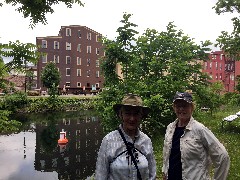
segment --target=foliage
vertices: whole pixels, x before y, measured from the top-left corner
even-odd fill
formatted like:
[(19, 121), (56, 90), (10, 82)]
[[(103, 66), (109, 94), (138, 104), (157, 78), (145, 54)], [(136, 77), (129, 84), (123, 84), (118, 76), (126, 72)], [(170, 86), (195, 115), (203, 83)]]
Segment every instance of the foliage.
[(225, 104), (228, 104), (234, 106), (240, 106), (240, 94), (235, 92), (227, 92), (229, 93), (225, 93), (224, 96), (224, 100)]
[[(235, 17), (231, 19), (233, 23), (233, 32), (231, 33), (225, 32), (227, 31), (222, 31), (220, 36), (217, 39), (216, 47), (217, 45), (227, 53), (229, 53), (230, 57), (233, 57), (235, 61), (240, 59), (239, 53), (240, 51), (240, 21), (239, 17)], [(239, 1), (237, 0), (218, 0), (218, 1), (214, 7), (215, 11), (218, 15), (225, 13), (232, 13), (236, 12), (238, 13), (240, 12), (240, 8)]]
[[(37, 61), (39, 57), (40, 53), (36, 52), (36, 47), (34, 44), (28, 43), (25, 44), (18, 41), (14, 42), (9, 42), (9, 44), (0, 44), (0, 88), (1, 88), (7, 93), (13, 89), (12, 84), (12, 83), (4, 79), (9, 73), (12, 69), (16, 70), (14, 71), (25, 72), (26, 68), (22, 65), (25, 64), (25, 66), (29, 63), (36, 64)], [(5, 57), (10, 57), (11, 59), (10, 61), (5, 64), (3, 60), (2, 61), (2, 56)]]
[(26, 113), (41, 112), (45, 112), (54, 111), (58, 112), (63, 111), (71, 111), (86, 110), (93, 109), (94, 107), (94, 102), (96, 101), (93, 97), (92, 99), (88, 98), (70, 98), (72, 97), (66, 98), (62, 98), (60, 97), (55, 100), (55, 104), (52, 103), (50, 98), (41, 97), (37, 97), (35, 98), (28, 98), (28, 106), (25, 106), (25, 108), (21, 109), (18, 110), (18, 112)]
[[(122, 22), (123, 26), (118, 28), (117, 31), (119, 35), (115, 40), (104, 39), (105, 55), (102, 59), (101, 67), (105, 78), (104, 88), (108, 89), (106, 93), (100, 93), (101, 98), (98, 104), (101, 114), (109, 120), (105, 121), (111, 121), (114, 116), (109, 114), (113, 113), (111, 109), (113, 104), (120, 102), (125, 93), (135, 93), (141, 95), (145, 103), (149, 105), (153, 110), (150, 115), (152, 117), (148, 120), (153, 127), (157, 128), (162, 124), (166, 125), (172, 118), (170, 111), (173, 97), (176, 91), (184, 91), (190, 89), (194, 91), (200, 87), (205, 87), (206, 85), (207, 76), (200, 71), (202, 66), (199, 60), (204, 60), (208, 58), (205, 51), (210, 50), (206, 47), (211, 44), (209, 41), (204, 42), (200, 45), (195, 44), (193, 40), (187, 36), (180, 30), (176, 30), (176, 26), (171, 22), (167, 25), (167, 31), (158, 32), (153, 29), (147, 29), (144, 34), (136, 38), (138, 32), (133, 29), (138, 25), (129, 22), (131, 15), (129, 14), (124, 14)], [(116, 65), (120, 65), (124, 79), (121, 79), (116, 73)]]
[[(11, 4), (13, 6), (17, 6), (17, 9), (16, 9), (19, 13), (23, 13), (23, 17), (25, 18), (30, 17), (30, 27), (34, 28), (36, 24), (40, 22), (43, 24), (47, 24), (46, 14), (49, 13), (54, 13), (54, 11), (52, 7), (53, 6), (62, 2), (63, 3), (69, 8), (71, 8), (74, 2), (75, 3), (76, 3), (80, 5), (80, 6), (84, 6), (84, 5), (81, 0), (37, 0), (28, 0), (24, 1), (20, 0), (5, 0), (3, 1), (7, 4)], [(0, 3), (0, 6), (3, 6), (3, 3)]]
[(196, 103), (197, 109), (200, 110), (204, 107), (210, 109), (211, 113), (215, 110), (216, 110), (224, 103), (224, 99), (222, 94), (221, 93), (224, 89), (222, 82), (216, 82), (209, 85), (209, 86), (204, 88), (200, 88), (196, 89), (196, 94), (194, 94), (194, 99)]
[(28, 101), (26, 93), (22, 92), (18, 91), (20, 92), (16, 92), (12, 94), (8, 94), (4, 96), (4, 98), (2, 102), (2, 107), (5, 111), (6, 110), (10, 111), (15, 112), (19, 109), (24, 108), (28, 103)]
[(40, 54), (40, 53), (36, 51), (36, 45), (29, 43), (24, 44), (17, 40), (16, 42), (11, 42), (10, 40), (9, 44), (5, 44), (1, 47), (5, 50), (3, 51), (2, 51), (0, 55), (2, 55), (6, 57), (11, 57), (12, 59), (10, 62), (6, 63), (5, 67), (10, 73), (10, 70), (14, 69), (16, 71), (23, 71), (25, 70), (23, 66), (23, 64), (27, 64), (29, 63), (36, 64), (39, 58)]
[(0, 110), (0, 133), (6, 133), (13, 132), (17, 132), (19, 128), (21, 125), (21, 123), (15, 120), (9, 120), (9, 116), (11, 113), (10, 111), (2, 110)]
[(60, 80), (60, 74), (56, 66), (53, 62), (49, 62), (49, 64), (48, 62), (43, 70), (42, 69), (41, 76), (41, 80), (43, 84), (47, 89), (48, 87), (48, 92), (50, 96), (53, 96), (50, 98), (54, 98), (58, 93), (57, 87), (59, 86)]
[(33, 85), (34, 85), (34, 78), (35, 76), (33, 71), (29, 70), (27, 70), (26, 73), (26, 88), (27, 90), (31, 90)]

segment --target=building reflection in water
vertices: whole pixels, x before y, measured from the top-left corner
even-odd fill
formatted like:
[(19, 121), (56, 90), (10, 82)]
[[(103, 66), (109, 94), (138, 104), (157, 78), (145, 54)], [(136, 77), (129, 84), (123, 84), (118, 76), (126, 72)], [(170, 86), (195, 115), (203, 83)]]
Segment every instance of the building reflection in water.
[[(63, 118), (51, 124), (49, 122), (45, 122), (40, 124), (36, 124), (36, 139), (35, 162), (35, 169), (38, 171), (50, 172), (57, 171), (59, 179), (85, 179), (93, 174), (95, 170), (95, 166), (98, 150), (100, 146), (103, 137), (102, 130), (98, 117), (94, 116), (87, 116)], [(59, 138), (59, 134), (62, 129), (67, 132), (67, 136), (68, 142), (66, 145), (58, 145), (57, 141)], [(44, 133), (51, 137), (42, 136)]]

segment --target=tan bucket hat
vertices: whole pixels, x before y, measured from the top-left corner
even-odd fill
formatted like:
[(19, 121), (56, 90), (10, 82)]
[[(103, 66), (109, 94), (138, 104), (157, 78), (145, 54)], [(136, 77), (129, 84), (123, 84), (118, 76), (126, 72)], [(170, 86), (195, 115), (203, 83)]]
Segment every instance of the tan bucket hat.
[(148, 115), (150, 111), (150, 108), (146, 106), (143, 106), (142, 98), (137, 95), (133, 94), (129, 94), (125, 96), (124, 97), (121, 104), (117, 104), (113, 105), (113, 109), (117, 114), (122, 106), (139, 107), (143, 109), (143, 118), (146, 118)]

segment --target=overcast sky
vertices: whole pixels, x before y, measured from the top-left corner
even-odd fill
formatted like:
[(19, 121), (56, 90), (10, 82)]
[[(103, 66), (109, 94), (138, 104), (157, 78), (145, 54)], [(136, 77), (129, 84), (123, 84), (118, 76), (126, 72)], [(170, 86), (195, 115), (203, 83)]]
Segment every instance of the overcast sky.
[(13, 41), (20, 40), (20, 42), (27, 43), (36, 43), (36, 37), (53, 36), (57, 36), (61, 26), (76, 25), (86, 26), (104, 35), (113, 40), (117, 36), (116, 32), (117, 28), (121, 25), (120, 21), (122, 18), (124, 11), (133, 15), (130, 21), (138, 25), (137, 30), (142, 34), (147, 28), (154, 29), (160, 32), (165, 31), (168, 23), (173, 21), (177, 28), (178, 29), (182, 29), (185, 35), (195, 39), (196, 43), (206, 40), (214, 41), (220, 35), (221, 31), (226, 31), (231, 32), (232, 30), (231, 14), (217, 15), (212, 8), (218, 0), (136, 0), (81, 0), (85, 3), (85, 7), (81, 7), (76, 4), (70, 9), (63, 4), (53, 6), (55, 12), (52, 14), (47, 14), (48, 25), (39, 24), (33, 29), (29, 28), (30, 18), (24, 19), (22, 14), (15, 11), (16, 7), (4, 4), (4, 6), (0, 8), (1, 25), (0, 32), (0, 43), (7, 43)]

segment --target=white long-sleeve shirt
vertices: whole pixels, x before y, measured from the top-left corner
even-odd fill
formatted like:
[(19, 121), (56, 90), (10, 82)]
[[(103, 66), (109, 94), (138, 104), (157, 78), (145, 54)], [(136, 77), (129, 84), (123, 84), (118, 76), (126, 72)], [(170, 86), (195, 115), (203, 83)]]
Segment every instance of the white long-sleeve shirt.
[[(137, 171), (133, 163), (132, 163), (130, 155), (128, 155), (126, 147), (124, 142), (119, 134), (118, 130), (115, 130), (106, 135), (103, 139), (99, 150), (98, 155), (96, 166), (95, 177), (96, 180), (137, 180)], [(126, 134), (120, 125), (119, 126), (123, 133), (125, 137), (127, 142), (133, 143), (136, 150), (134, 154), (138, 163), (137, 164), (141, 174), (143, 180), (156, 180), (156, 164), (153, 152), (152, 144), (150, 138), (145, 134), (139, 130), (135, 139), (135, 142)]]
[[(192, 116), (186, 128), (184, 133), (180, 139), (180, 145), (182, 168), (182, 180), (206, 180), (210, 179), (209, 170), (212, 163), (214, 167), (214, 180), (226, 180), (230, 164), (229, 156), (225, 148), (214, 135), (211, 131), (202, 124), (195, 120), (194, 120)], [(171, 152), (172, 140), (176, 125), (178, 120), (168, 125), (165, 136), (163, 151), (163, 163), (162, 172), (167, 176), (168, 172), (170, 152)]]

